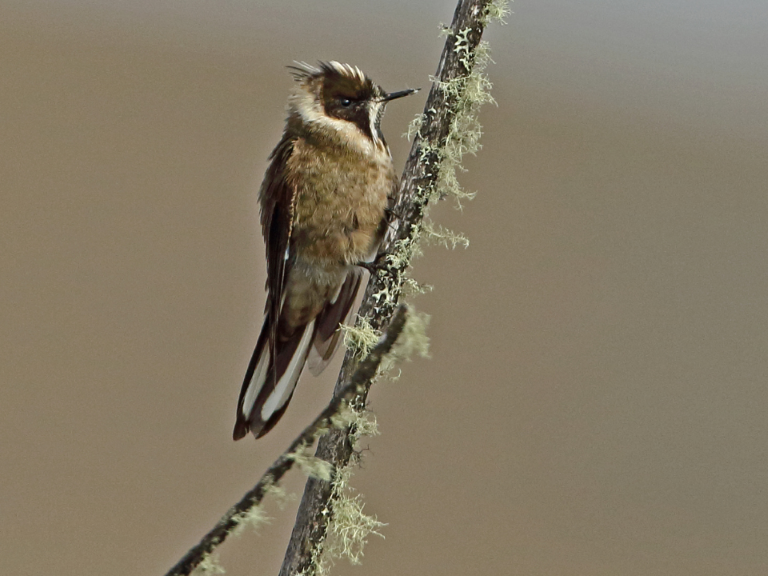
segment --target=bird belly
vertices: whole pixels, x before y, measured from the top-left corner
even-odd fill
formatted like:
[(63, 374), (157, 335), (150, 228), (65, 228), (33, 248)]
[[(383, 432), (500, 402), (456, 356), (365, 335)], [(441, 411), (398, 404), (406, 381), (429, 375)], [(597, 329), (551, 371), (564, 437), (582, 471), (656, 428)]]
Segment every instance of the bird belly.
[(289, 274), (286, 286), (285, 298), (280, 320), (282, 329), (278, 332), (289, 334), (293, 332), (293, 328), (303, 326), (315, 318), (329, 301), (333, 300), (346, 277), (347, 267), (342, 265), (324, 266), (299, 258), (295, 262)]

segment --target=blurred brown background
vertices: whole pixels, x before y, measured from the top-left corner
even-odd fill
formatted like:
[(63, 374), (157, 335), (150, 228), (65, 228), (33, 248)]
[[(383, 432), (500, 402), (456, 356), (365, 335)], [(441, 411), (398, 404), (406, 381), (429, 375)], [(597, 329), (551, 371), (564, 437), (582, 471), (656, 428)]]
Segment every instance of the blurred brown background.
[[(461, 213), (444, 204), (432, 213), (442, 223), (468, 233), (472, 243), (466, 252), (429, 248), (413, 274), (436, 289), (415, 303), (431, 315), (432, 360), (409, 363), (400, 382), (377, 386), (371, 398), (383, 435), (370, 441), (364, 468), (353, 478), (370, 511), (386, 522), (385, 539), (371, 538), (363, 567), (337, 566), (336, 574), (755, 575), (768, 573), (768, 264), (768, 107), (768, 5), (762, 0), (706, 1), (519, 0), (507, 25), (488, 32), (496, 64), (489, 69), (499, 106), (483, 109), (484, 150), (470, 161), (462, 183), (480, 193)], [(253, 0), (4, 0), (0, 5), (0, 351), (0, 553), (4, 575), (163, 574), (245, 491), (330, 396), (335, 368), (316, 380), (305, 374), (287, 416), (265, 440), (230, 440), (238, 391), (261, 321), (265, 267), (255, 199), (268, 154), (280, 135), (291, 60), (337, 59), (357, 64), (388, 90), (427, 85), (442, 46), (437, 25), (452, 18), (453, 2), (260, 2)], [(295, 502), (282, 512), (272, 505), (273, 524), (225, 545), (221, 559), (229, 574), (276, 574), (294, 517)], [(409, 146), (399, 135), (422, 106), (426, 92), (390, 106), (384, 128), (400, 167)], [(300, 495), (304, 478), (294, 472), (287, 488)]]

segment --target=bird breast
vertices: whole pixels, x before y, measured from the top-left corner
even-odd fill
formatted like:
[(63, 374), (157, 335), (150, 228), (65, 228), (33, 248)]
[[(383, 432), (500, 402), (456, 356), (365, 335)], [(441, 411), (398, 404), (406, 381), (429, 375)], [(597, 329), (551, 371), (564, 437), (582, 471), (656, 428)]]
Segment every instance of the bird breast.
[(393, 165), (388, 150), (365, 155), (342, 148), (318, 145), (299, 138), (294, 145), (294, 151), (287, 163), (287, 171), (297, 190), (291, 245), (291, 252), (304, 263), (332, 267), (360, 262), (368, 258), (378, 245), (388, 200), (396, 180)]

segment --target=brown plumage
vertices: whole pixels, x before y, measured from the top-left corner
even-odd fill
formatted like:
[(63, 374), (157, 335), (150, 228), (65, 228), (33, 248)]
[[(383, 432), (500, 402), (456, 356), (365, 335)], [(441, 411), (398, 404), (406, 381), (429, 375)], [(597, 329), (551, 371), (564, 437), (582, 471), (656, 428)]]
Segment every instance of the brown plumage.
[(311, 370), (317, 375), (328, 362), (339, 343), (339, 325), (349, 315), (363, 276), (358, 264), (371, 260), (386, 229), (385, 211), (397, 183), (391, 156), (379, 127), (387, 101), (416, 92), (412, 89), (388, 95), (355, 67), (330, 61), (315, 67), (304, 64), (292, 68), (296, 84), (289, 97), (287, 122), (282, 138), (270, 156), (270, 164), (263, 181), (259, 197), (267, 257), (267, 299), (263, 327), (244, 379), (237, 410), (237, 419), (233, 435), (236, 441), (251, 431), (257, 438), (267, 433), (284, 413), (307, 358), (312, 350)]

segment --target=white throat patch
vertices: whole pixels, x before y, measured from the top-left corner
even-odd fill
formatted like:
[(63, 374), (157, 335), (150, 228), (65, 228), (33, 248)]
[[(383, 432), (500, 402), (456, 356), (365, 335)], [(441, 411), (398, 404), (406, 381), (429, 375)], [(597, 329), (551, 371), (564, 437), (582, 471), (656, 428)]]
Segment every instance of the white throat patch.
[(370, 103), (369, 110), (369, 127), (370, 131), (374, 144), (378, 146), (379, 142), (379, 138), (378, 134), (377, 123), (383, 103), (374, 101)]
[(355, 123), (331, 117), (326, 114), (321, 105), (314, 96), (301, 87), (296, 87), (289, 99), (289, 108), (295, 110), (300, 116), (303, 123), (310, 127), (315, 127), (327, 134), (337, 136), (339, 142), (367, 156), (376, 156), (381, 146), (377, 131), (375, 131), (375, 117), (372, 110), (370, 120), (373, 137), (373, 142)]

